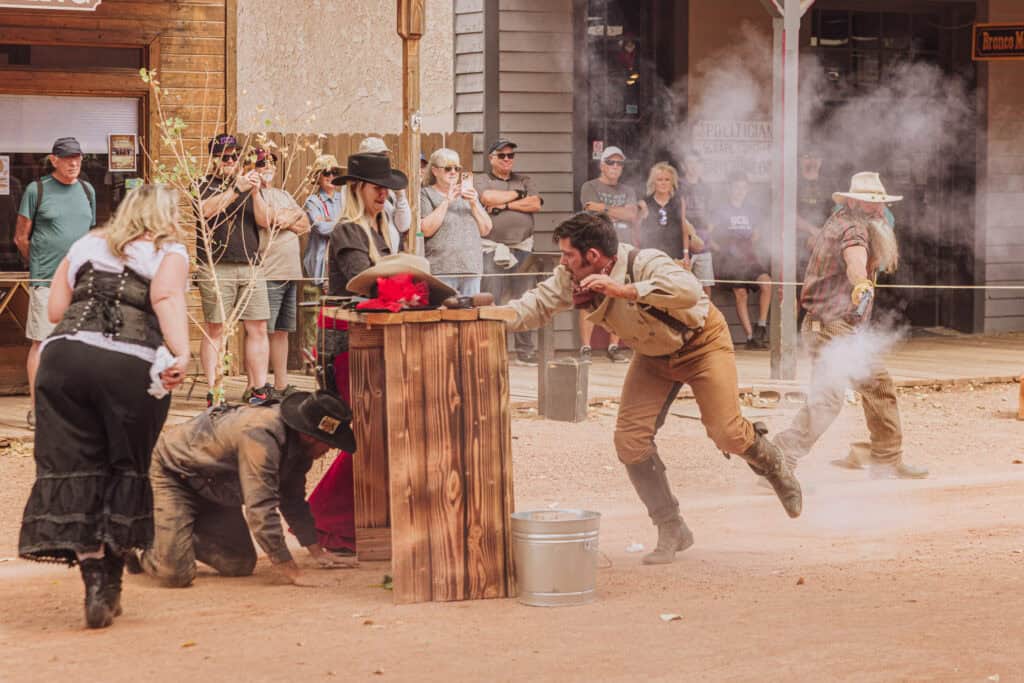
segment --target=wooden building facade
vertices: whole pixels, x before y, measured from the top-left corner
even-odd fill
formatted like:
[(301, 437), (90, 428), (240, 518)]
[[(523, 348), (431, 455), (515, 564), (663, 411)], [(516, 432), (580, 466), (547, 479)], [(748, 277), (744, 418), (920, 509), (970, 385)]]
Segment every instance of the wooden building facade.
[[(97, 223), (105, 222), (134, 179), (147, 177), (154, 156), (159, 156), (158, 117), (149, 87), (140, 77), (140, 68), (156, 72), (164, 90), (163, 117), (178, 116), (186, 123), (188, 141), (197, 146), (215, 132), (229, 128), (235, 116), (235, 0), (102, 0), (92, 11), (66, 10), (61, 3), (23, 3), (31, 8), (0, 8), (0, 166), (0, 269), (2, 276), (0, 302), (6, 303), (0, 323), (0, 392), (19, 393), (26, 391), (24, 326), (27, 298), (25, 266), (13, 246), (14, 227), (21, 196), (28, 184), (49, 172), (47, 158), (53, 139), (74, 135), (84, 147), (83, 175), (96, 189)], [(111, 170), (108, 135), (134, 135), (137, 142), (134, 170)]]

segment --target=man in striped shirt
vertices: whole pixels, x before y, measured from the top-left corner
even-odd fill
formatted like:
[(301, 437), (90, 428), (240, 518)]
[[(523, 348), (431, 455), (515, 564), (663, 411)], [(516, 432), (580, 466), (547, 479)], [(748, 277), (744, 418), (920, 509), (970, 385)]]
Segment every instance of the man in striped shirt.
[[(902, 457), (902, 432), (895, 385), (869, 340), (859, 335), (870, 316), (877, 272), (894, 272), (898, 264), (898, 246), (892, 227), (886, 219), (886, 204), (903, 199), (886, 193), (877, 173), (858, 173), (852, 179), (850, 192), (836, 192), (832, 198), (841, 206), (827, 221), (815, 243), (805, 275), (801, 304), (806, 312), (801, 331), (813, 360), (811, 383), (807, 402), (789, 428), (773, 440), (783, 451), (791, 468), (806, 455), (839, 414), (847, 387), (851, 384), (861, 395), (867, 426), (870, 433), (869, 461), (873, 478), (925, 478), (929, 471), (904, 463)], [(848, 458), (836, 461), (837, 465), (858, 469), (863, 467), (855, 449)]]

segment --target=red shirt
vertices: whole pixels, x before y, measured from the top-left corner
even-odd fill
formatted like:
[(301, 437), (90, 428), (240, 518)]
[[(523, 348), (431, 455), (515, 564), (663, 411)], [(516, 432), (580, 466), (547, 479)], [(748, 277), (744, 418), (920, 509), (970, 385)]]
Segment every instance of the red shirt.
[(868, 224), (844, 208), (830, 217), (817, 238), (805, 273), (801, 304), (811, 317), (827, 323), (839, 319), (845, 319), (852, 322), (856, 321), (855, 307), (851, 301), (853, 286), (847, 276), (847, 266), (843, 256), (844, 249), (857, 246), (869, 248), (870, 234)]

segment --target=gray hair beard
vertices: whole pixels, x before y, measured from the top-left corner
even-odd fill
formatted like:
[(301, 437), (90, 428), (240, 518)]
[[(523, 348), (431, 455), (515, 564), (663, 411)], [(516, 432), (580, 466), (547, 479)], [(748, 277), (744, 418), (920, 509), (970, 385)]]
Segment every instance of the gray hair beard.
[(896, 271), (899, 261), (899, 251), (897, 239), (893, 229), (884, 218), (867, 220), (871, 232), (869, 255), (869, 265), (873, 266), (872, 270), (876, 269), (886, 273), (892, 273)]

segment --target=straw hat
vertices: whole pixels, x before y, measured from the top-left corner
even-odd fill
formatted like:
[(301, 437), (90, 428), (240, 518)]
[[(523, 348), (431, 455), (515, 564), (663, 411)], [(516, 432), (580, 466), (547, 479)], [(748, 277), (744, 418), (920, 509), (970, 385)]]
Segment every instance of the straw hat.
[(318, 179), (321, 172), (333, 169), (340, 173), (342, 172), (342, 168), (335, 155), (325, 154), (317, 157), (310, 170), (310, 175), (311, 181), (315, 183)]
[(378, 278), (385, 278), (401, 274), (407, 274), (412, 275), (414, 279), (426, 282), (430, 292), (430, 300), (433, 305), (440, 305), (444, 299), (457, 294), (455, 290), (430, 274), (430, 266), (427, 259), (410, 253), (401, 253), (393, 255), (384, 256), (373, 266), (354, 276), (346, 285), (347, 290), (363, 296), (371, 297), (375, 295), (374, 291)]
[(854, 175), (851, 180), (851, 186), (849, 192), (837, 192), (832, 195), (833, 200), (838, 203), (843, 203), (844, 199), (848, 198), (871, 203), (888, 203), (902, 200), (903, 196), (888, 195), (877, 172), (861, 172)]

